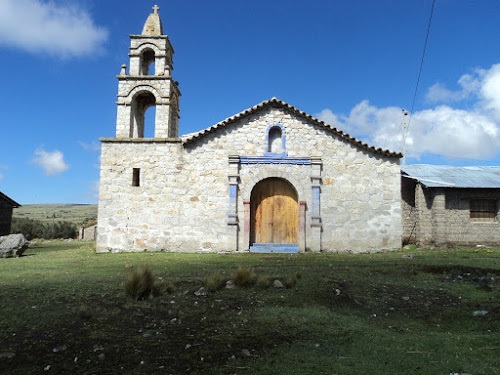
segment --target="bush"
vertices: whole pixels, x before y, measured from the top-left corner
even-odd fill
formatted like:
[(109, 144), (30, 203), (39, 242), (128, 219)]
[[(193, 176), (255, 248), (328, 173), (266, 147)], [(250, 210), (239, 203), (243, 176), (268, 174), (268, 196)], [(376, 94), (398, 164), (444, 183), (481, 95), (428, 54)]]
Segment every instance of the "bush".
[(67, 221), (60, 221), (47, 223), (37, 220), (26, 218), (12, 218), (11, 233), (22, 233), (29, 240), (35, 238), (52, 239), (61, 238), (65, 239), (77, 237), (78, 232), (75, 224)]
[(134, 270), (132, 274), (130, 274), (124, 285), (125, 292), (127, 296), (136, 300), (143, 300), (151, 296), (154, 291), (155, 294), (159, 293), (159, 289), (155, 286), (155, 279), (152, 271), (148, 268), (140, 268)]
[(253, 270), (252, 269), (245, 266), (241, 266), (233, 273), (231, 278), (236, 286), (241, 286), (246, 287), (254, 285), (257, 277)]

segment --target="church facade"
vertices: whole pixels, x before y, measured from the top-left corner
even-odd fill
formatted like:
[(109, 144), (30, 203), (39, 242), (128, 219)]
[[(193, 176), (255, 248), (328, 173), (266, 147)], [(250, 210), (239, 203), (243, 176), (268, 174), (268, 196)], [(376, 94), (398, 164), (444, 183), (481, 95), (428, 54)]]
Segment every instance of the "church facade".
[[(368, 252), (401, 248), (402, 233), (399, 153), (370, 146), (277, 98), (271, 98), (199, 132), (182, 136), (178, 135), (180, 90), (172, 77), (173, 49), (168, 37), (164, 34), (156, 6), (145, 23), (142, 35), (131, 35), (129, 72), (124, 65), (118, 77), (116, 137), (102, 139), (97, 245), (97, 252), (137, 251), (278, 252)], [(154, 136), (145, 138), (145, 111), (152, 106), (156, 107)]]

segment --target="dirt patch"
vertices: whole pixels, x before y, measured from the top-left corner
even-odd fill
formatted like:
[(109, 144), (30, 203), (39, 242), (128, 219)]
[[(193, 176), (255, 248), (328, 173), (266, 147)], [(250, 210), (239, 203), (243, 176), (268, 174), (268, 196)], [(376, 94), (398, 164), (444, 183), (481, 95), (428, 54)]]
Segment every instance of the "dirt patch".
[(388, 282), (375, 284), (363, 285), (333, 280), (330, 287), (329, 296), (322, 295), (317, 298), (324, 302), (328, 301), (329, 307), (335, 309), (354, 309), (363, 315), (376, 316), (391, 316), (397, 314), (419, 319), (445, 319), (453, 309), (457, 309), (462, 304), (459, 297), (439, 288), (419, 288), (412, 285), (407, 286)]
[(491, 268), (486, 268), (466, 266), (448, 265), (426, 265), (419, 267), (419, 271), (433, 274), (442, 275), (442, 280), (450, 282), (465, 281), (476, 283), (479, 288), (486, 291), (493, 291), (495, 287), (500, 285), (500, 270)]

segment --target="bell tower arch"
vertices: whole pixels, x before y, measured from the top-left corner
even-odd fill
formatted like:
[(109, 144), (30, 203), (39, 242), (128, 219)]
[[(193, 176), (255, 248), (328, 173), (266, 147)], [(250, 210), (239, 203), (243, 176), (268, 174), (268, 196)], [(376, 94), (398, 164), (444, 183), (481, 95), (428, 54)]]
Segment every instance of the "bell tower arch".
[(168, 36), (163, 34), (163, 26), (158, 13), (159, 7), (155, 5), (152, 12), (148, 17), (145, 23), (141, 35), (130, 35), (129, 66), (129, 73), (126, 65), (122, 65), (121, 70), (118, 76), (118, 88), (116, 138), (144, 138), (145, 133), (145, 115), (148, 108), (155, 106), (154, 130), (147, 133), (154, 134), (154, 138), (178, 138), (179, 106), (179, 98), (181, 94), (178, 87), (178, 82), (174, 81), (171, 74), (173, 67), (173, 57), (174, 51)]

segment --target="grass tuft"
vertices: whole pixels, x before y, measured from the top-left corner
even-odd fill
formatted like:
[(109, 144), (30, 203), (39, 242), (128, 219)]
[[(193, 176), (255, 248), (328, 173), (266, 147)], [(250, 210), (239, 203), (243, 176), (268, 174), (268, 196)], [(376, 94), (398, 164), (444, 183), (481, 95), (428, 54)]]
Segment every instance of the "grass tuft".
[(133, 271), (129, 276), (124, 285), (125, 292), (128, 297), (138, 300), (143, 300), (151, 296), (154, 291), (155, 295), (159, 290), (155, 284), (155, 280), (153, 272), (148, 268), (138, 268)]
[(270, 287), (272, 283), (271, 279), (267, 276), (259, 276), (256, 283), (257, 287), (262, 288), (266, 288)]
[(220, 272), (215, 272), (207, 277), (205, 281), (205, 287), (208, 291), (213, 292), (218, 290), (224, 287), (226, 281), (223, 276)]
[(155, 283), (152, 289), (151, 295), (154, 297), (158, 297), (163, 295), (166, 294), (173, 294), (175, 291), (175, 287), (172, 283), (168, 282), (169, 283), (160, 283), (162, 284)]
[(250, 268), (245, 266), (239, 266), (237, 270), (233, 272), (231, 278), (236, 286), (245, 287), (249, 287), (254, 285), (256, 281), (257, 277), (257, 276), (254, 271)]
[(88, 306), (83, 304), (81, 305), (80, 305), (77, 311), (77, 315), (80, 319), (85, 320), (90, 320), (92, 316), (91, 312), (88, 307)]
[(297, 283), (297, 276), (295, 275), (291, 276), (288, 276), (284, 278), (283, 283), (284, 287), (288, 289), (289, 288), (293, 288)]

